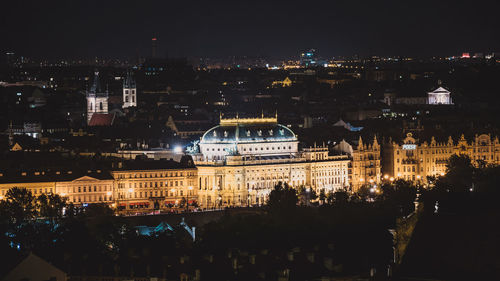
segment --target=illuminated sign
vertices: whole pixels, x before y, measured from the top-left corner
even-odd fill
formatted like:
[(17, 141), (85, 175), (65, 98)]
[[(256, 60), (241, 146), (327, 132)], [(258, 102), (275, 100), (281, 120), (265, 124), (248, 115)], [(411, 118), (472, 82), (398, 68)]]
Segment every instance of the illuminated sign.
[(415, 145), (417, 144), (403, 144), (402, 149), (405, 150), (415, 150), (417, 146)]

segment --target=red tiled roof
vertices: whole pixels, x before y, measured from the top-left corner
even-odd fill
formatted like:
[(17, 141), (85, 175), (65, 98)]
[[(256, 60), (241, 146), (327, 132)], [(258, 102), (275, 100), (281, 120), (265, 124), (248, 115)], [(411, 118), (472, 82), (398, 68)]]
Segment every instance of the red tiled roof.
[(90, 123), (89, 121), (89, 126), (111, 126), (113, 123), (115, 116), (114, 114), (108, 114), (94, 113), (91, 118)]

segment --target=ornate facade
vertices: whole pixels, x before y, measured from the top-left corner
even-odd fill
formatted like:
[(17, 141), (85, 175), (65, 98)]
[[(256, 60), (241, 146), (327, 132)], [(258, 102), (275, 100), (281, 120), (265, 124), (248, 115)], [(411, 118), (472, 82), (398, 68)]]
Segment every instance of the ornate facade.
[(366, 184), (379, 184), (381, 180), (381, 147), (376, 137), (374, 137), (372, 143), (364, 143), (360, 135), (357, 145), (351, 145), (344, 140), (334, 147), (334, 150), (340, 153), (349, 155), (351, 160), (349, 166), (349, 180), (351, 189), (354, 193), (362, 186)]
[(493, 138), (489, 135), (484, 134), (480, 135), (476, 135), (472, 141), (468, 142), (463, 135), (455, 143), (450, 136), (446, 142), (437, 142), (433, 136), (430, 142), (420, 142), (409, 132), (402, 143), (390, 142), (384, 146), (384, 173), (391, 177), (409, 180), (426, 182), (428, 176), (437, 176), (445, 174), (447, 161), (453, 154), (464, 154), (469, 156), (474, 164), (478, 164), (478, 160), (484, 161), (487, 164), (500, 164), (500, 146), (498, 137)]
[(328, 156), (328, 147), (313, 147), (299, 150), (297, 137), (290, 129), (277, 123), (277, 117), (247, 118), (237, 118), (221, 119), (220, 124), (206, 132), (200, 141), (198, 153), (193, 154), (198, 171), (198, 196), (201, 206), (208, 208), (223, 206), (243, 206), (260, 205), (265, 203), (271, 191), (278, 182), (285, 182), (294, 187), (302, 186), (313, 189), (318, 192), (322, 190), (326, 192), (346, 188), (349, 184), (347, 170), (349, 161), (347, 156)]

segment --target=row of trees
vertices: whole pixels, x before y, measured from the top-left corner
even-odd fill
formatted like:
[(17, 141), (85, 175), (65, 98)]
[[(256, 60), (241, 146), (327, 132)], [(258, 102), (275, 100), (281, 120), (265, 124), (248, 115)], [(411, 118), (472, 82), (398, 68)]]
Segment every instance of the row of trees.
[(478, 160), (474, 163), (467, 155), (453, 155), (448, 159), (446, 175), (428, 178), (428, 188), (424, 189), (421, 185), (401, 179), (394, 181), (385, 181), (379, 186), (367, 185), (363, 186), (356, 192), (351, 194), (342, 191), (334, 193), (330, 192), (326, 194), (322, 190), (318, 195), (313, 189), (309, 189), (302, 186), (296, 189), (280, 182), (271, 193), (268, 202), (268, 207), (271, 211), (292, 209), (297, 206), (324, 205), (371, 202), (391, 210), (394, 214), (405, 216), (413, 211), (417, 193), (420, 192), (424, 198), (432, 198), (429, 207), (434, 208), (435, 201), (455, 198), (451, 201), (458, 202), (459, 198), (473, 194), (477, 197), (487, 194), (496, 194), (500, 192), (498, 185), (500, 181), (500, 166), (488, 165), (483, 160)]
[(37, 217), (41, 217), (53, 220), (59, 219), (63, 216), (65, 211), (69, 206), (65, 199), (56, 194), (49, 194), (47, 195), (43, 194), (37, 197), (32, 194), (29, 190), (22, 188), (16, 188), (16, 187), (7, 191), (2, 201), (0, 201), (0, 217), (3, 222), (7, 222), (10, 224), (22, 224), (33, 220)]
[(334, 205), (338, 206), (350, 203), (353, 204), (371, 201), (390, 209), (396, 214), (403, 215), (407, 215), (414, 210), (414, 203), (417, 193), (418, 187), (411, 182), (400, 179), (393, 182), (387, 182), (376, 188), (365, 186), (361, 188), (358, 192), (351, 194), (344, 191), (330, 192), (326, 194), (322, 189), (318, 196), (314, 190), (301, 187), (295, 189), (284, 183), (279, 182), (271, 192), (267, 204), (268, 209), (272, 212), (281, 211), (289, 211), (299, 206), (309, 206), (314, 205), (329, 206)]

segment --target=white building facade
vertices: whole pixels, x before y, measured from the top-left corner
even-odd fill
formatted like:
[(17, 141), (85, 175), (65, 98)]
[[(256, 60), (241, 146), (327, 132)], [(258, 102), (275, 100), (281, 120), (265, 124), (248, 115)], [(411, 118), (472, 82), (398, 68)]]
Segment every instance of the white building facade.
[(349, 160), (347, 156), (328, 156), (328, 147), (311, 147), (300, 150), (297, 136), (288, 128), (277, 123), (277, 117), (247, 118), (237, 118), (221, 119), (220, 124), (206, 132), (199, 143), (199, 153), (192, 155), (198, 170), (198, 199), (201, 207), (207, 208), (225, 206), (245, 206), (260, 205), (266, 202), (271, 191), (279, 182), (286, 183), (295, 188), (302, 186), (317, 191), (332, 192), (345, 189), (349, 186), (348, 175), (348, 168)]
[(451, 92), (442, 87), (440, 87), (435, 90), (431, 92), (428, 92), (428, 104), (433, 105), (452, 105), (453, 103), (451, 97)]

